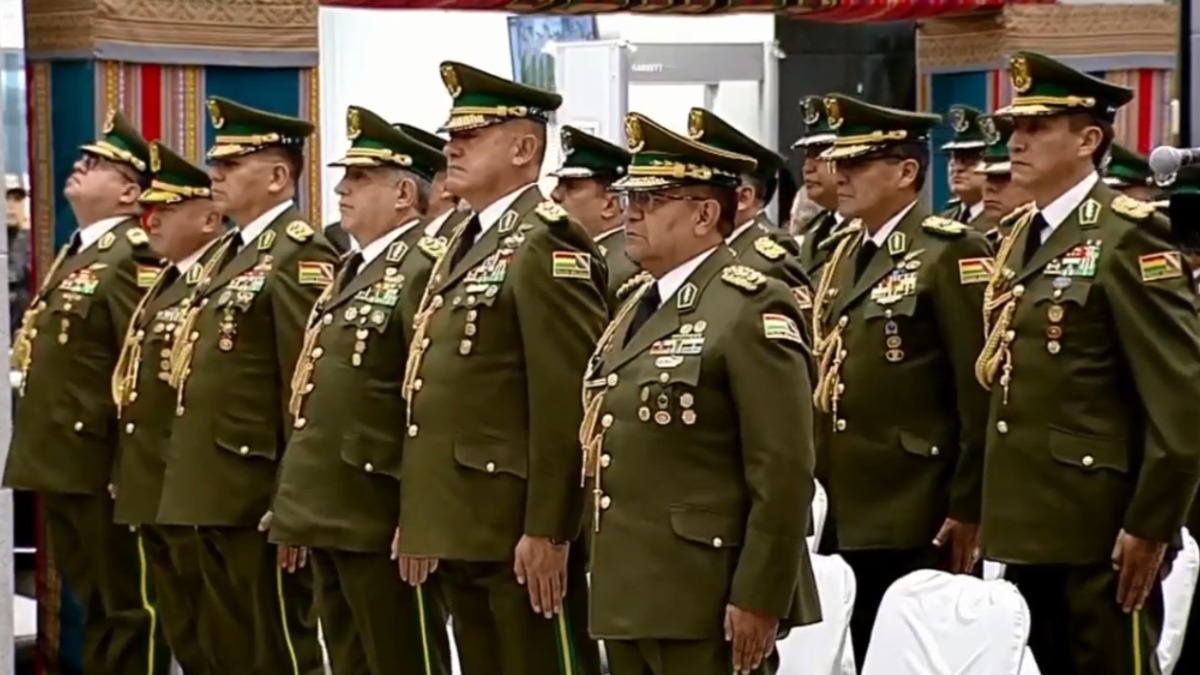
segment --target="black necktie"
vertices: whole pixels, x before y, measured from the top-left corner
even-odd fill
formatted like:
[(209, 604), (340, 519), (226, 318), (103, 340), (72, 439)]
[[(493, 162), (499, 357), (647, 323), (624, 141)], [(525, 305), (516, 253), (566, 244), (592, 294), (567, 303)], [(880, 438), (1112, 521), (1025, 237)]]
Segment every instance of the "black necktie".
[(659, 291), (657, 282), (653, 282), (650, 288), (642, 295), (626, 335), (625, 343), (628, 344), (629, 341), (636, 333), (650, 318), (658, 309), (661, 304), (661, 296)]
[(338, 289), (341, 293), (358, 274), (363, 258), (362, 251), (356, 250), (345, 261), (341, 278)]
[(878, 248), (874, 241), (870, 239), (865, 239), (855, 257), (855, 273), (854, 278), (856, 283), (866, 270)]
[(1028, 227), (1028, 233), (1025, 248), (1023, 252), (1023, 264), (1027, 265), (1042, 242), (1043, 233), (1049, 229), (1049, 224), (1039, 211), (1033, 218)]
[(67, 257), (72, 256), (79, 253), (82, 248), (82, 237), (80, 232), (76, 230), (71, 239), (67, 251)]
[(482, 230), (482, 225), (479, 219), (478, 215), (473, 215), (467, 223), (461, 235), (456, 248), (451, 259), (450, 269), (454, 269), (461, 261), (474, 244), (476, 238)]

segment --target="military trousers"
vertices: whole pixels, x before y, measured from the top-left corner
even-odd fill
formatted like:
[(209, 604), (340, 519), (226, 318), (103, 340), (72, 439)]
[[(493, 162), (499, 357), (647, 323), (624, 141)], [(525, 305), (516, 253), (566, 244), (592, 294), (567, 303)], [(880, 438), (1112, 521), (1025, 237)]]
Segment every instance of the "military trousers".
[(145, 525), (138, 528), (158, 604), (158, 616), (167, 644), (186, 675), (217, 675), (208, 655), (216, 650), (201, 631), (206, 627), (201, 617), (203, 613), (204, 582), (200, 567), (199, 540), (193, 527)]
[(436, 574), (417, 590), (400, 579), (397, 564), (387, 553), (363, 553), (314, 548), (310, 553), (316, 583), (316, 599), (333, 673), (340, 675), (451, 675), (451, 664), (445, 612)]
[(568, 586), (563, 612), (550, 620), (532, 611), (527, 589), (516, 581), (512, 561), (494, 562), (441, 561), (438, 571), (452, 617), (453, 633), (463, 675), (600, 675), (598, 644), (591, 640), (587, 631), (587, 582), (584, 556), (572, 549), (568, 565)]
[(847, 550), (838, 552), (854, 572), (856, 581), (856, 597), (850, 624), (850, 629), (856, 661), (860, 669), (863, 667), (873, 628), (883, 596), (893, 583), (907, 574), (922, 569), (941, 569), (945, 567), (943, 560), (945, 553), (931, 545), (913, 549), (896, 550), (884, 549)]
[(195, 529), (200, 545), (200, 566), (204, 581), (204, 625), (201, 630), (218, 648), (211, 656), (215, 667), (224, 675), (324, 675), (324, 657), (318, 640), (311, 565), (292, 573), (282, 570), (277, 563), (277, 547), (267, 541), (266, 535), (254, 528), (200, 527)]
[[(1156, 655), (1163, 619), (1163, 600), (1160, 582), (1156, 582), (1143, 609), (1127, 615), (1117, 603), (1118, 576), (1109, 562), (1087, 565), (1008, 565), (1004, 577), (1018, 587), (1029, 607), (1031, 620), (1029, 646), (1041, 672), (1056, 675), (1158, 675), (1161, 671)], [(1176, 669), (1180, 674), (1192, 671)]]
[[(734, 672), (730, 644), (722, 639), (706, 640), (605, 640), (605, 646), (611, 675), (740, 675)], [(778, 670), (779, 658), (777, 652), (773, 652), (759, 667), (753, 671), (753, 675), (774, 675)]]
[(113, 502), (108, 496), (43, 493), (46, 532), (54, 563), (84, 608), (83, 675), (166, 675), (170, 665), (170, 655), (157, 620), (154, 590), (151, 584), (144, 548), (135, 531), (113, 522)]

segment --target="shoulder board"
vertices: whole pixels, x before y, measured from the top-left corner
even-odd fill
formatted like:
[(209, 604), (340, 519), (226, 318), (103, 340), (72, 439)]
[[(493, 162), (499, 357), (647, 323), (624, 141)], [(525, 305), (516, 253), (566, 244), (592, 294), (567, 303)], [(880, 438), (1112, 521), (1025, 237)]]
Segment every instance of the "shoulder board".
[(746, 292), (757, 292), (765, 285), (767, 277), (760, 272), (744, 265), (732, 265), (722, 269), (721, 280)]
[(543, 200), (535, 209), (535, 213), (543, 220), (548, 223), (555, 224), (565, 222), (568, 216), (567, 212), (555, 202), (548, 200)]
[(1006, 226), (1013, 224), (1022, 217), (1036, 209), (1036, 202), (1030, 202), (1021, 206), (1009, 213), (1001, 217), (999, 224)]
[(818, 250), (827, 250), (833, 248), (842, 239), (847, 236), (856, 233), (861, 230), (861, 224), (856, 220), (833, 232), (826, 238), (817, 244)]
[(616, 293), (617, 299), (622, 300), (630, 296), (633, 292), (654, 280), (653, 276), (648, 272), (642, 271), (632, 277), (619, 287)]
[(932, 215), (925, 218), (922, 222), (922, 228), (926, 231), (945, 236), (957, 237), (961, 236), (967, 232), (969, 228), (967, 225), (941, 216)]
[(445, 238), (432, 236), (423, 236), (418, 243), (418, 247), (422, 252), (435, 261), (443, 257), (447, 250), (447, 242)]
[(1110, 204), (1111, 209), (1118, 214), (1125, 217), (1130, 220), (1139, 221), (1144, 220), (1151, 216), (1155, 211), (1155, 206), (1151, 203), (1138, 200), (1122, 194), (1118, 194), (1113, 199)]
[(300, 243), (306, 242), (313, 237), (315, 232), (312, 227), (303, 221), (299, 220), (295, 220), (287, 225), (285, 231), (290, 238)]
[(133, 246), (138, 247), (148, 245), (149, 241), (147, 234), (140, 226), (136, 226), (126, 230), (126, 236), (128, 240)]
[(754, 247), (757, 252), (769, 260), (775, 261), (784, 257), (787, 251), (777, 242), (768, 235), (764, 235), (756, 239), (754, 243)]

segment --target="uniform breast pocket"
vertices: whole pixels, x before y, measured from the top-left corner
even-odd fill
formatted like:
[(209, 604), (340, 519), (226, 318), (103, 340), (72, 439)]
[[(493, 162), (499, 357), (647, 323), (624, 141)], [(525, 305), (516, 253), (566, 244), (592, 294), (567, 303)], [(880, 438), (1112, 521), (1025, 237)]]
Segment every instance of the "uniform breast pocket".
[(888, 363), (899, 363), (905, 360), (906, 349), (912, 349), (914, 341), (920, 339), (919, 328), (914, 320), (918, 310), (918, 296), (908, 295), (891, 304), (882, 304), (869, 300), (863, 315), (872, 342), (878, 340), (880, 351)]
[(661, 356), (656, 358), (653, 368), (648, 368), (639, 380), (639, 398), (638, 419), (642, 422), (664, 427), (677, 424), (690, 426), (696, 423), (701, 367), (701, 356)]
[(1029, 319), (1035, 327), (1044, 327), (1047, 351), (1051, 354), (1058, 354), (1065, 348), (1084, 350), (1096, 342), (1095, 338), (1104, 336), (1106, 329), (1103, 315), (1098, 309), (1096, 298), (1098, 292), (1091, 280), (1068, 277), (1053, 277), (1044, 280), (1033, 293), (1034, 314)]

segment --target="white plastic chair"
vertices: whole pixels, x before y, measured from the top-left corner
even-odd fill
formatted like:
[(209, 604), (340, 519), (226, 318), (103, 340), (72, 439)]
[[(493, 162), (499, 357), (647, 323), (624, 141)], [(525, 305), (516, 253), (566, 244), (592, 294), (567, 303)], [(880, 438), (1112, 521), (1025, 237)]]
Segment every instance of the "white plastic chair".
[(808, 547), (811, 553), (815, 553), (820, 542), (828, 512), (828, 500), (826, 492), (819, 481), (814, 480), (814, 491), (811, 507), (813, 527), (813, 535), (807, 537)]
[(1026, 645), (1029, 633), (1029, 609), (1015, 586), (1005, 581), (985, 581), (965, 575), (955, 575), (933, 570), (919, 570), (899, 579), (886, 592), (881, 604), (863, 669), (863, 675), (1028, 675), (1036, 672)]
[[(786, 638), (777, 644), (780, 657), (779, 675), (855, 675), (853, 652), (849, 642), (849, 623), (856, 596), (856, 580), (850, 566), (838, 555), (827, 556), (812, 554), (811, 559), (818, 590), (823, 620), (819, 623), (793, 629)], [(843, 665), (846, 655), (850, 655), (849, 662), (851, 670), (846, 671)]]
[(1200, 574), (1200, 547), (1187, 529), (1183, 528), (1181, 535), (1183, 546), (1177, 555), (1169, 573), (1162, 583), (1162, 591), (1164, 598), (1164, 621), (1162, 633), (1157, 649), (1157, 654), (1163, 675), (1172, 675), (1180, 655), (1190, 615), (1192, 601)]

